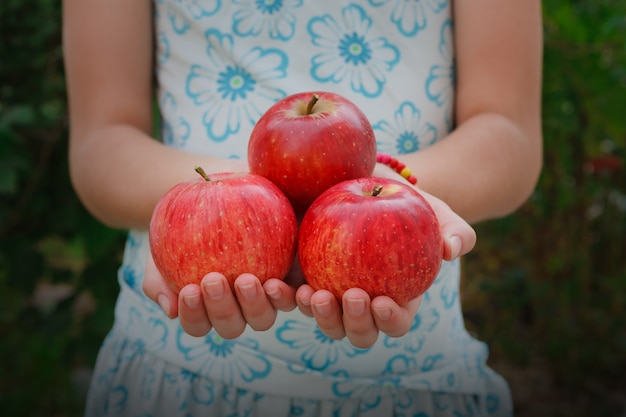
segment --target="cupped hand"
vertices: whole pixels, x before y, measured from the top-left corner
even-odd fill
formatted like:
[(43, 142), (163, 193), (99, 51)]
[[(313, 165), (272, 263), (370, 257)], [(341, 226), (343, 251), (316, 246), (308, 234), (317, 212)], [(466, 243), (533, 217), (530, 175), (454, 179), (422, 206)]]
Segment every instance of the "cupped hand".
[(398, 337), (407, 333), (410, 329), (420, 304), (422, 297), (417, 297), (404, 305), (400, 306), (387, 296), (379, 296), (371, 299), (367, 292), (358, 288), (349, 289), (344, 294), (340, 303), (331, 292), (324, 290), (315, 291), (310, 285), (306, 284), (299, 287), (296, 294), (299, 309), (304, 314), (310, 317), (314, 317), (320, 330), (328, 337), (336, 340), (347, 337), (352, 345), (359, 348), (367, 348), (373, 345), (381, 332), (393, 337)]
[[(350, 289), (344, 293), (340, 303), (331, 292), (324, 290), (315, 291), (311, 286), (304, 284), (299, 287), (296, 293), (297, 306), (303, 314), (315, 318), (320, 330), (328, 337), (336, 340), (345, 337), (356, 347), (367, 348), (373, 345), (381, 332), (393, 337), (404, 336), (410, 329), (423, 297), (417, 297), (401, 307), (389, 297), (381, 296), (371, 299), (364, 290), (357, 288)], [(471, 251), (476, 244), (476, 233), (472, 227), (441, 200), (425, 192), (419, 190), (436, 213), (443, 238), (443, 246), (442, 255), (444, 260), (450, 261)]]
[(255, 275), (245, 273), (237, 277), (232, 288), (225, 277), (220, 273), (212, 272), (203, 277), (200, 284), (191, 284), (184, 287), (178, 294), (170, 288), (156, 267), (153, 260), (149, 257), (146, 267), (142, 288), (148, 297), (159, 304), (167, 316), (171, 318), (178, 317), (182, 327), (188, 334), (198, 337), (203, 336), (213, 329), (225, 339), (231, 339), (240, 336), (248, 325), (255, 330), (267, 330), (274, 324), (278, 311), (290, 311), (296, 307), (295, 296), (295, 288), (278, 279), (269, 279), (263, 285)]

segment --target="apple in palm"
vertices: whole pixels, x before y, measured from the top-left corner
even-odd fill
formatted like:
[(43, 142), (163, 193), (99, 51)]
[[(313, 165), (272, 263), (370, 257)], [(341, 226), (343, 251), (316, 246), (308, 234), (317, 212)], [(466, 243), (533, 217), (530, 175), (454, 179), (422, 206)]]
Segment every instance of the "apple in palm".
[(389, 296), (400, 305), (424, 293), (435, 279), (441, 266), (443, 254), (443, 241), (436, 216), (428, 202), (411, 186), (392, 179), (369, 177), (341, 182), (325, 191), (311, 206), (304, 216), (299, 231), (298, 255), (301, 268), (307, 282), (316, 290), (325, 289), (331, 291), (340, 300), (346, 290), (355, 287), (365, 290), (372, 298), (382, 295)]
[(372, 175), (376, 162), (376, 141), (371, 125), (362, 111), (352, 102), (343, 96), (329, 92), (302, 92), (287, 97), (279, 101), (267, 110), (255, 125), (250, 137), (248, 147), (248, 161), (251, 172), (268, 178), (285, 193), (299, 213), (304, 212), (317, 196), (333, 185), (345, 180), (363, 177)]
[(241, 273), (253, 273), (262, 282), (270, 278), (284, 279), (290, 269), (295, 257), (297, 230), (297, 223), (294, 211), (286, 196), (273, 184), (263, 177), (247, 173), (218, 173), (207, 176), (202, 169), (196, 168), (202, 177), (175, 185), (161, 198), (154, 209), (149, 228), (150, 249), (156, 266), (170, 286), (177, 292), (187, 284), (198, 283), (208, 272), (221, 272), (232, 283)]

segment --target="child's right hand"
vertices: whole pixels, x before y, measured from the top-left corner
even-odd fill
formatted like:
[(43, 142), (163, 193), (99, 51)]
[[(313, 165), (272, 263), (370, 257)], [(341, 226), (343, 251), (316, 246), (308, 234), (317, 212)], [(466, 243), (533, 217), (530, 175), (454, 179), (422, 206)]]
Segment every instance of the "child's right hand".
[(232, 339), (240, 336), (248, 324), (255, 330), (267, 330), (274, 324), (278, 310), (291, 311), (296, 307), (295, 288), (278, 279), (270, 279), (262, 285), (256, 276), (249, 274), (242, 274), (235, 280), (233, 292), (225, 278), (221, 273), (211, 272), (204, 277), (199, 285), (192, 284), (185, 286), (178, 295), (169, 287), (155, 265), (153, 259), (149, 257), (142, 286), (144, 291), (149, 298), (158, 303), (169, 318), (179, 317), (181, 325), (188, 334), (198, 337), (204, 336), (213, 329), (225, 339)]

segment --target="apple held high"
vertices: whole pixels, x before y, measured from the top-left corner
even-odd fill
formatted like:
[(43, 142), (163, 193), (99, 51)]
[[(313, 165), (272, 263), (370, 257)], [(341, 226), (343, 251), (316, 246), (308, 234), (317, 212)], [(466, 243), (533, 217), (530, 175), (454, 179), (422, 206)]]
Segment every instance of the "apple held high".
[(315, 290), (324, 289), (331, 291), (339, 300), (347, 289), (358, 287), (366, 291), (373, 298), (380, 295), (387, 295), (400, 305), (424, 293), (435, 279), (441, 266), (443, 253), (443, 241), (436, 216), (428, 203), (412, 186), (391, 179), (368, 177), (339, 183), (322, 194), (311, 206), (304, 216), (300, 227), (298, 249), (298, 256), (305, 279)]
[(364, 114), (353, 102), (338, 94), (327, 92), (302, 92), (287, 97), (279, 101), (267, 110), (255, 125), (251, 134), (248, 147), (248, 161), (251, 172), (266, 177), (279, 187), (289, 198), (297, 212), (302, 213), (325, 190), (342, 181), (372, 175), (376, 162), (376, 141), (371, 125)]
[(247, 173), (218, 173), (208, 176), (198, 167), (201, 178), (175, 185), (160, 199), (152, 215), (149, 230), (150, 249), (156, 266), (170, 286), (177, 292), (186, 285), (199, 282), (208, 272), (218, 272), (224, 274), (231, 284), (241, 273), (253, 273), (263, 282), (270, 278), (284, 279), (291, 267), (295, 256), (297, 229), (297, 223), (294, 211), (286, 196), (270, 181), (260, 176)]

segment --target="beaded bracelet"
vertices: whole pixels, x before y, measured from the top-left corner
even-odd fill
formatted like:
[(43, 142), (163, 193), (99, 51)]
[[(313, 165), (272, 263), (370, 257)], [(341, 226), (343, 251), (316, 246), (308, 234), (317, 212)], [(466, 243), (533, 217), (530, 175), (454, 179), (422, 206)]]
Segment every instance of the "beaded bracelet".
[(413, 185), (416, 185), (417, 179), (412, 173), (410, 169), (404, 164), (400, 162), (395, 158), (391, 157), (391, 155), (382, 153), (377, 153), (377, 162), (387, 165), (393, 169), (410, 183)]

